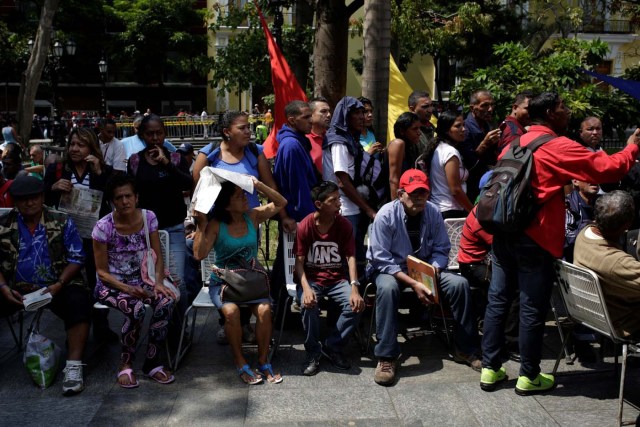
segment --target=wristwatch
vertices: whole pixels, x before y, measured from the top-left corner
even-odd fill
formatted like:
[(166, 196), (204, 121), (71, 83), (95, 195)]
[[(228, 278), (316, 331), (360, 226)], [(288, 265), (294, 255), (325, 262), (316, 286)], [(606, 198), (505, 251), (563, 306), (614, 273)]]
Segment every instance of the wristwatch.
[(351, 281), (350, 284), (352, 286), (358, 286), (358, 287), (360, 286), (360, 282), (357, 280), (353, 280), (355, 281)]

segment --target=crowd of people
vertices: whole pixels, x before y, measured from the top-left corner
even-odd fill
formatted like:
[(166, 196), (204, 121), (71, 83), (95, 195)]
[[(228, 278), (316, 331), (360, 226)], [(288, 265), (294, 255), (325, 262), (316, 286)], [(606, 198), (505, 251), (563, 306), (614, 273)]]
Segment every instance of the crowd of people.
[[(448, 307), (454, 320), (453, 359), (480, 373), (480, 388), (490, 392), (507, 378), (502, 364), (508, 357), (521, 362), (515, 393), (525, 396), (553, 389), (556, 379), (540, 370), (543, 333), (553, 280), (553, 259), (561, 258), (592, 269), (602, 277), (605, 296), (614, 314), (614, 325), (627, 336), (640, 337), (638, 260), (620, 248), (619, 239), (639, 219), (633, 200), (640, 192), (634, 176), (640, 133), (632, 133), (624, 150), (610, 155), (601, 149), (602, 125), (597, 117), (587, 117), (580, 126), (578, 142), (566, 137), (571, 113), (556, 92), (515, 94), (511, 112), (498, 127), (494, 123), (494, 99), (487, 89), (472, 93), (466, 118), (458, 111), (444, 111), (433, 118), (433, 103), (427, 91), (414, 91), (393, 127), (395, 138), (386, 145), (376, 139), (372, 123), (374, 105), (366, 98), (343, 97), (332, 110), (326, 98), (290, 102), (283, 111), (286, 121), (275, 137), (279, 147), (272, 166), (260, 144), (265, 134), (254, 142), (247, 112), (225, 112), (220, 123), (222, 142), (207, 145), (196, 153), (190, 143), (176, 148), (167, 140), (163, 120), (152, 113), (134, 120), (135, 135), (117, 140), (113, 119), (100, 121), (97, 133), (88, 128), (74, 127), (68, 135), (64, 159), (43, 159), (41, 147), (30, 147), (31, 165), (23, 167), (20, 140), (8, 141), (3, 150), (0, 207), (16, 207), (0, 217), (0, 315), (18, 311), (24, 294), (42, 289), (53, 294), (52, 311), (64, 320), (69, 342), (63, 387), (65, 395), (83, 391), (82, 355), (93, 322), (94, 335), (111, 336), (106, 314), (91, 307), (95, 301), (124, 313), (117, 383), (125, 389), (140, 386), (132, 365), (146, 309), (153, 312), (143, 373), (162, 385), (176, 380), (163, 358), (163, 349), (174, 318), (180, 319), (201, 288), (195, 273), (197, 261), (216, 253), (216, 267), (210, 273), (209, 296), (221, 315), (217, 342), (229, 344), (238, 376), (245, 384), (280, 383), (284, 378), (267, 360), (272, 331), (272, 312), (283, 312), (285, 233), (295, 234), (295, 272), (307, 358), (301, 374), (316, 375), (324, 358), (339, 369), (350, 369), (352, 361), (344, 349), (366, 305), (361, 294), (365, 280), (376, 285), (375, 383), (391, 386), (396, 380), (400, 353), (398, 312), (403, 289), (413, 290), (414, 308), (434, 303), (433, 291), (408, 273), (407, 256), (416, 257), (434, 267), (440, 302)], [(536, 206), (534, 219), (519, 232), (489, 234), (478, 221), (476, 203), (497, 162), (515, 143), (525, 147), (543, 137), (547, 141), (534, 152), (531, 185)], [(278, 220), (279, 242), (268, 290), (241, 301), (228, 297), (229, 285), (221, 271), (256, 262), (261, 223), (273, 216)], [(252, 193), (233, 181), (224, 181), (210, 213), (188, 210), (188, 198), (207, 166), (251, 177)], [(459, 271), (449, 270), (450, 241), (444, 223), (451, 218), (465, 219), (458, 253)], [(337, 307), (328, 337), (320, 339), (319, 298), (328, 297)], [(256, 341), (258, 349), (258, 368), (253, 370), (242, 352), (242, 341)], [(168, 232), (172, 266), (164, 265), (158, 230)]]

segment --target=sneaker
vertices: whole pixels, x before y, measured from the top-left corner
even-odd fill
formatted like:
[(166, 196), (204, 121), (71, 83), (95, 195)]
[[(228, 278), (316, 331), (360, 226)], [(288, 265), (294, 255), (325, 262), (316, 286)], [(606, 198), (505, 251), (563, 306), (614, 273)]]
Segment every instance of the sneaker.
[(351, 363), (343, 356), (341, 352), (337, 351), (334, 351), (327, 347), (323, 346), (321, 351), (322, 355), (330, 361), (334, 366), (340, 370), (349, 370), (351, 367)]
[(525, 396), (545, 392), (554, 389), (556, 385), (554, 377), (552, 374), (539, 373), (535, 380), (531, 380), (525, 376), (520, 376), (516, 384), (515, 393), (521, 396)]
[(460, 352), (456, 350), (453, 356), (453, 360), (457, 363), (465, 364), (471, 367), (474, 371), (481, 372), (482, 368), (482, 363), (476, 354), (470, 354), (470, 355)]
[(257, 343), (256, 342), (256, 337), (255, 333), (253, 329), (250, 325), (247, 324), (242, 327), (242, 338), (243, 342), (253, 344)]
[(216, 340), (217, 344), (222, 345), (226, 345), (229, 343), (228, 342), (224, 328), (225, 327), (221, 327), (217, 333), (216, 338)]
[(66, 396), (70, 396), (79, 393), (84, 390), (83, 373), (83, 368), (81, 364), (67, 364), (64, 370), (64, 379), (62, 385), (63, 394)]
[(377, 384), (385, 386), (389, 386), (394, 384), (396, 377), (396, 364), (395, 360), (387, 359), (379, 359), (375, 372), (374, 376), (374, 380)]
[(320, 360), (320, 355), (317, 356), (308, 358), (307, 363), (304, 365), (302, 374), (306, 376), (311, 376), (315, 375), (319, 372)]
[(494, 391), (499, 383), (506, 381), (508, 377), (507, 377), (505, 368), (501, 367), (500, 369), (496, 371), (490, 368), (482, 368), (481, 374), (480, 385), (481, 389), (485, 391)]

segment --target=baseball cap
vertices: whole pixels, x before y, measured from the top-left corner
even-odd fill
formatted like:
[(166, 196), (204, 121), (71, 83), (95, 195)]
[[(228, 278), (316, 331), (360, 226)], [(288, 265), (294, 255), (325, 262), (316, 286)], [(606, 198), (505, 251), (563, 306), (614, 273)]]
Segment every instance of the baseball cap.
[(182, 143), (177, 150), (179, 152), (186, 154), (194, 152), (194, 147), (189, 143)]
[(43, 181), (36, 177), (25, 175), (27, 176), (20, 176), (14, 180), (9, 188), (10, 195), (14, 198), (33, 196), (40, 194), (44, 192), (44, 188)]
[(407, 193), (411, 193), (416, 190), (420, 188), (429, 191), (430, 189), (429, 182), (428, 178), (425, 173), (417, 169), (409, 169), (402, 174), (399, 184), (399, 188), (407, 192)]

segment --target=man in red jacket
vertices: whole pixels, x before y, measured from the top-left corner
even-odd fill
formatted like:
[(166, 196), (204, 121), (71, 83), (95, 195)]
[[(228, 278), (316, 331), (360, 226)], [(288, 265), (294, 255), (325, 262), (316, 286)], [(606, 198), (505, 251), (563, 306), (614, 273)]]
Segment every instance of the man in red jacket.
[(525, 146), (542, 135), (549, 134), (555, 138), (535, 150), (531, 184), (538, 208), (536, 215), (528, 227), (522, 233), (494, 234), (492, 262), (493, 271), (489, 292), (489, 300), (485, 315), (482, 347), (483, 355), (483, 367), (480, 384), (483, 390), (491, 391), (506, 378), (505, 369), (501, 366), (500, 353), (504, 340), (504, 324), (510, 302), (515, 296), (515, 288), (520, 290), (520, 342), (521, 367), (515, 390), (518, 395), (527, 395), (547, 391), (555, 387), (554, 376), (540, 372), (540, 364), (545, 321), (553, 280), (553, 259), (562, 257), (564, 242), (564, 185), (573, 179), (589, 182), (615, 182), (622, 178), (630, 169), (639, 153), (640, 131), (635, 131), (624, 150), (610, 156), (603, 151), (593, 152), (576, 142), (560, 135), (565, 132), (571, 113), (557, 93), (545, 92), (529, 101), (529, 114), (533, 124), (520, 140), (520, 145)]

